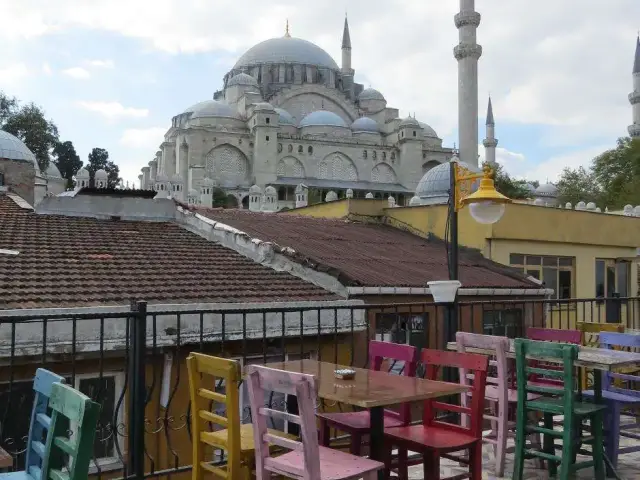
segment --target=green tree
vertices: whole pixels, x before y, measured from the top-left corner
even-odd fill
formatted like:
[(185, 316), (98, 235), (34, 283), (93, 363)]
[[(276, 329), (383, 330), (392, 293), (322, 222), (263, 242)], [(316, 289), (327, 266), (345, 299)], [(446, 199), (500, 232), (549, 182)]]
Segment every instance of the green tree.
[(592, 171), (588, 170), (583, 167), (575, 169), (565, 168), (563, 171), (557, 184), (558, 190), (558, 199), (561, 205), (563, 205), (568, 202), (575, 206), (578, 202), (582, 201), (586, 203), (593, 202), (600, 205), (603, 197), (602, 191)]
[(493, 174), (496, 190), (511, 199), (527, 199), (530, 195), (526, 180), (517, 180), (512, 178), (499, 163), (494, 168)]
[(46, 119), (44, 111), (32, 102), (19, 108), (15, 98), (8, 98), (3, 93), (0, 99), (0, 120), (2, 124), (2, 130), (9, 132), (23, 141), (36, 157), (40, 170), (44, 172), (49, 165), (51, 152), (58, 142), (58, 129), (52, 120)]
[(622, 208), (625, 204), (640, 205), (640, 139), (632, 139), (627, 137), (618, 139), (616, 148), (607, 151), (595, 158), (592, 167), (592, 174), (595, 180), (602, 190), (603, 194), (602, 201), (611, 208)]
[(106, 171), (108, 175), (108, 187), (113, 188), (120, 182), (119, 172), (119, 168), (113, 161), (109, 160), (109, 154), (106, 149), (94, 147), (88, 156), (88, 162), (85, 166), (89, 173), (91, 185), (94, 185), (94, 175), (97, 170), (102, 169)]
[(225, 208), (228, 206), (228, 200), (227, 195), (223, 189), (216, 187), (212, 188), (212, 207)]
[(72, 142), (70, 141), (64, 141), (66, 142), (61, 142), (56, 145), (53, 150), (53, 154), (56, 158), (53, 161), (63, 177), (67, 180), (66, 188), (70, 189), (74, 187), (73, 177), (77, 171), (81, 168), (83, 164), (80, 158), (77, 154)]

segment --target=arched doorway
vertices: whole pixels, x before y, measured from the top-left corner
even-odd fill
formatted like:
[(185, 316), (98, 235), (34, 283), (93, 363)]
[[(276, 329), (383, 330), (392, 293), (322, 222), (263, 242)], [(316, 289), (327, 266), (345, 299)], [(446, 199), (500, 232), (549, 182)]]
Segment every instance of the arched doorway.
[(237, 208), (238, 206), (238, 201), (236, 197), (234, 195), (230, 194), (228, 195), (227, 196), (227, 208)]
[(243, 209), (248, 209), (249, 207), (249, 196), (245, 196), (242, 200), (241, 204)]

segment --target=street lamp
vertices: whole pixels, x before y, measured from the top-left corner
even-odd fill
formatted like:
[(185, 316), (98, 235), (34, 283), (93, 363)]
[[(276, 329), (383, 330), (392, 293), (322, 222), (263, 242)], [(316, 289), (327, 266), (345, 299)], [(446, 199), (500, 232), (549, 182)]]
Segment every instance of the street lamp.
[[(450, 162), (450, 181), (449, 204), (447, 226), (450, 233), (450, 248), (448, 257), (449, 265), (449, 280), (459, 280), (458, 265), (458, 211), (468, 204), (470, 214), (479, 224), (493, 224), (501, 219), (505, 211), (506, 204), (512, 202), (509, 198), (501, 194), (496, 190), (493, 178), (493, 171), (487, 163), (483, 164), (482, 173), (475, 173), (466, 168), (459, 162), (454, 160)], [(479, 188), (471, 194), (473, 184), (480, 179)]]

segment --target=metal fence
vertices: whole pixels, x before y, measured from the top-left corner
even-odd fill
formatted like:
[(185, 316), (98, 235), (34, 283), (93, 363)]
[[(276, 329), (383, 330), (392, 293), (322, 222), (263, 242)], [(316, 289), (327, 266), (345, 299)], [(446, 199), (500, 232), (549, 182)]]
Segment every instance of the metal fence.
[[(191, 468), (190, 406), (185, 358), (192, 351), (238, 359), (243, 365), (306, 358), (359, 367), (367, 366), (368, 341), (373, 338), (431, 348), (444, 349), (457, 330), (513, 337), (523, 336), (527, 327), (576, 328), (580, 322), (621, 323), (628, 329), (640, 329), (640, 298), (613, 298), (609, 299), (460, 301), (453, 305), (425, 303), (370, 304), (321, 307), (254, 308), (190, 310), (186, 306), (159, 307), (136, 301), (129, 307), (102, 308), (99, 314), (37, 314), (28, 310), (0, 312), (0, 445), (14, 457), (14, 470), (23, 468), (33, 397), (32, 383), (36, 368), (42, 366), (64, 376), (70, 384), (84, 392), (102, 406), (94, 447), (91, 475), (101, 478), (186, 478)], [(271, 397), (271, 406), (296, 411), (295, 399)], [(240, 405), (242, 422), (250, 422), (247, 393), (241, 384)], [(339, 409), (345, 407), (320, 401), (320, 409)]]

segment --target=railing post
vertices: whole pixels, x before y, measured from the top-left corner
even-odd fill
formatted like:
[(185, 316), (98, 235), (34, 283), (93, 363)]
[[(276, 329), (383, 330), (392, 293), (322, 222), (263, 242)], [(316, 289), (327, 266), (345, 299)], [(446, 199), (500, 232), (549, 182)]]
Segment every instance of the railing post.
[(128, 434), (129, 478), (144, 479), (145, 424), (146, 383), (145, 378), (146, 330), (147, 302), (139, 301), (132, 305), (132, 314), (129, 331), (129, 408), (128, 417), (129, 421)]

